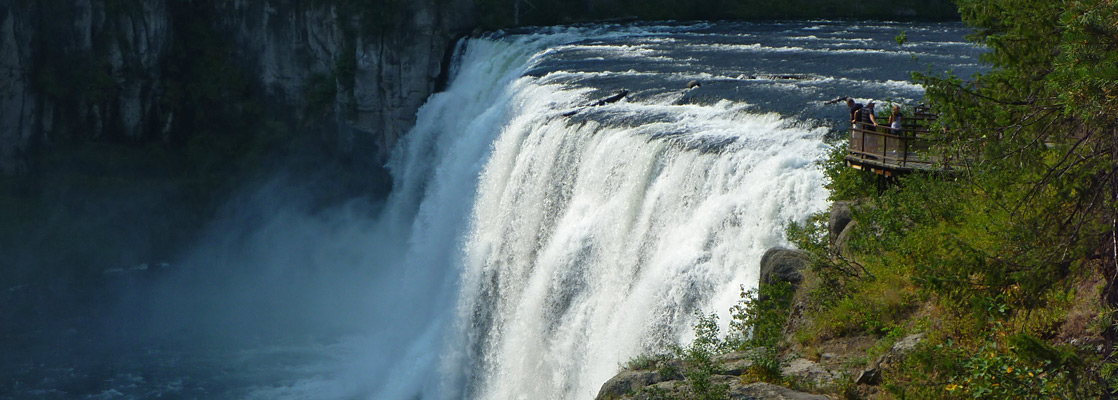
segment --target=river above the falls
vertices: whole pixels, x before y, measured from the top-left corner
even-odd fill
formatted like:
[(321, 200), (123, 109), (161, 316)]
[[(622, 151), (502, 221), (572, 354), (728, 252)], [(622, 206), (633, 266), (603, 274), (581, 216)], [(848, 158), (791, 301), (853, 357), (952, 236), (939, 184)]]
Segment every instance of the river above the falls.
[[(231, 199), (204, 239), (176, 259), (105, 271), (106, 283), (94, 288), (64, 316), (0, 311), (35, 320), (24, 330), (18, 320), (3, 329), (0, 366), (0, 399), (230, 398), (269, 399), (590, 399), (628, 358), (690, 341), (696, 312), (720, 314), (724, 325), (741, 288), (757, 285), (759, 257), (770, 247), (785, 245), (784, 225), (826, 208), (825, 180), (815, 163), (826, 153), (827, 142), (843, 136), (849, 109), (838, 98), (916, 105), (924, 91), (909, 81), (910, 71), (953, 72), (963, 78), (984, 69), (978, 59), (983, 50), (962, 39), (968, 30), (960, 24), (835, 21), (601, 25), (519, 29), (464, 39), (457, 48), (448, 89), (431, 97), (391, 158), (394, 192), (377, 208), (351, 203), (325, 209), (307, 207), (296, 201), (298, 185), (278, 178)], [(49, 288), (2, 288), (9, 296), (53, 301)], [(908, 41), (901, 46), (893, 39), (903, 31)]]

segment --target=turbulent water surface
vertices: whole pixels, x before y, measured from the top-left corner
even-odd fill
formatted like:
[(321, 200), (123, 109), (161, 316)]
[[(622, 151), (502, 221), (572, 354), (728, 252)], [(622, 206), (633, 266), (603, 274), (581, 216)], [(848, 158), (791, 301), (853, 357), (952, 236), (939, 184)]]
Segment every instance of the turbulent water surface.
[[(564, 27), (507, 32), (463, 41), (457, 51), (451, 84), (420, 110), (417, 125), (401, 143), (391, 163), (396, 187), (386, 204), (374, 210), (356, 203), (320, 211), (299, 206), (297, 185), (280, 179), (235, 199), (196, 250), (167, 265), (109, 271), (120, 282), (89, 317), (9, 346), (0, 368), (0, 398), (149, 398), (589, 399), (630, 357), (690, 340), (695, 311), (719, 313), (724, 323), (741, 287), (756, 286), (759, 258), (767, 248), (784, 244), (783, 225), (826, 207), (822, 174), (814, 164), (847, 116), (846, 106), (827, 102), (843, 96), (913, 104), (923, 92), (908, 81), (908, 70), (954, 71), (964, 77), (978, 70), (978, 49), (963, 41), (961, 25), (821, 22)], [(901, 47), (892, 38), (904, 29), (909, 41)], [(597, 103), (624, 90), (628, 94), (616, 102)]]

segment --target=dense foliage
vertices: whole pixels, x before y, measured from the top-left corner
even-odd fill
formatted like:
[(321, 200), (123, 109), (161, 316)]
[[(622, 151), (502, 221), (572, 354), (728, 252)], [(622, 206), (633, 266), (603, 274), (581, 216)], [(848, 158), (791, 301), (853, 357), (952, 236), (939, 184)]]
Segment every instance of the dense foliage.
[[(1114, 217), (1116, 189), (1115, 166), (1118, 161), (1118, 13), (1118, 5), (1106, 0), (1043, 2), (1010, 0), (1002, 1), (959, 1), (964, 20), (977, 28), (971, 38), (992, 50), (984, 58), (994, 69), (967, 82), (954, 77), (919, 76), (928, 90), (927, 99), (939, 110), (945, 138), (944, 154), (954, 167), (961, 170), (956, 181), (910, 179), (912, 189), (901, 188), (883, 204), (895, 221), (906, 221), (882, 237), (902, 239), (919, 235), (933, 244), (925, 245), (935, 261), (912, 259), (923, 284), (960, 303), (995, 298), (1020, 310), (1045, 306), (1039, 295), (1088, 264), (1087, 260), (1101, 257), (1113, 264)], [(938, 196), (912, 196), (922, 186)]]
[(1115, 337), (1114, 305), (1118, 304), (1113, 288), (1118, 262), (1115, 257), (1118, 147), (1118, 4), (1108, 0), (1040, 2), (1024, 0), (959, 0), (962, 19), (976, 29), (969, 39), (988, 47), (989, 72), (971, 77), (916, 75), (927, 90), (926, 100), (939, 114), (936, 128), (940, 157), (952, 173), (909, 175), (883, 190), (872, 175), (844, 167), (837, 155), (824, 164), (833, 200), (856, 200), (855, 219), (851, 233), (841, 249), (830, 242), (822, 215), (792, 228), (791, 238), (816, 255), (819, 284), (814, 289), (813, 322), (796, 337), (806, 345), (840, 335), (876, 335), (884, 340), (905, 332), (925, 332), (927, 340), (901, 369), (885, 374), (889, 394), (901, 398), (1089, 398), (1114, 396), (1118, 381), (1109, 347)]

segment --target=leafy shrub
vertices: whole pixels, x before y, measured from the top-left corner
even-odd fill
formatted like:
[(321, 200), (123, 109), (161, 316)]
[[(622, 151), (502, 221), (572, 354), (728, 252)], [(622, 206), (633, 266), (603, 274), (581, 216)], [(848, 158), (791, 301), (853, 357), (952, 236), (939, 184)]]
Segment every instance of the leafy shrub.
[(847, 143), (843, 141), (833, 145), (828, 151), (826, 157), (819, 162), (825, 177), (824, 187), (829, 191), (828, 201), (836, 201), (853, 200), (862, 198), (871, 197), (877, 194), (877, 184), (878, 176), (874, 173), (851, 168), (846, 165), (845, 157), (847, 153)]
[(642, 354), (622, 365), (622, 369), (635, 370), (649, 370), (658, 368), (671, 359), (671, 356), (667, 354), (649, 354)]
[(986, 343), (972, 351), (954, 352), (961, 355), (960, 374), (950, 377), (944, 388), (946, 392), (976, 398), (1052, 399), (1059, 398), (1085, 398), (1089, 395), (1080, 384), (1077, 370), (1082, 366), (1074, 354), (1059, 350), (1029, 335), (1018, 334), (1009, 337), (1009, 345), (993, 342)]
[(741, 301), (730, 309), (732, 320), (730, 325), (733, 332), (731, 343), (741, 350), (749, 350), (752, 363), (749, 373), (754, 379), (770, 382), (778, 382), (782, 380), (780, 353), (782, 349), (783, 331), (788, 318), (793, 292), (792, 285), (784, 281), (760, 286), (758, 290), (747, 290), (741, 286)]
[(682, 372), (696, 399), (711, 400), (725, 399), (729, 390), (727, 386), (713, 383), (710, 379), (713, 375), (720, 373), (720, 367), (713, 361), (714, 356), (724, 352), (726, 348), (725, 342), (719, 337), (719, 331), (716, 314), (704, 315), (700, 313), (695, 313), (698, 320), (694, 326), (696, 337), (690, 346), (675, 349), (676, 356), (683, 360), (684, 368)]

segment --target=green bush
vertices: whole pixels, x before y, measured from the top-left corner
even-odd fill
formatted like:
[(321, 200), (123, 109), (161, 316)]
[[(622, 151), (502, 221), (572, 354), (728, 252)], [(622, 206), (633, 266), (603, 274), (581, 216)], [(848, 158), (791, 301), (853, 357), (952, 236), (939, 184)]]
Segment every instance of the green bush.
[(694, 398), (705, 400), (720, 400), (726, 398), (728, 391), (728, 386), (711, 382), (710, 378), (714, 375), (720, 373), (720, 366), (714, 362), (713, 357), (724, 352), (726, 348), (725, 342), (719, 337), (719, 331), (716, 314), (705, 315), (697, 312), (696, 316), (698, 320), (694, 327), (696, 338), (689, 346), (675, 349), (676, 356), (682, 360), (684, 367), (682, 373), (691, 389)]
[(844, 140), (830, 147), (825, 158), (819, 162), (825, 178), (824, 186), (829, 192), (828, 201), (844, 201), (870, 197), (877, 194), (877, 188), (878, 176), (871, 172), (855, 169), (848, 166), (844, 158), (847, 154), (847, 144)]
[(741, 300), (730, 309), (732, 320), (730, 324), (732, 331), (730, 343), (739, 350), (748, 351), (752, 366), (749, 372), (756, 379), (769, 382), (780, 382), (782, 378), (780, 354), (784, 347), (783, 331), (789, 315), (793, 291), (793, 286), (785, 281), (760, 286), (758, 290), (747, 290), (741, 286)]

